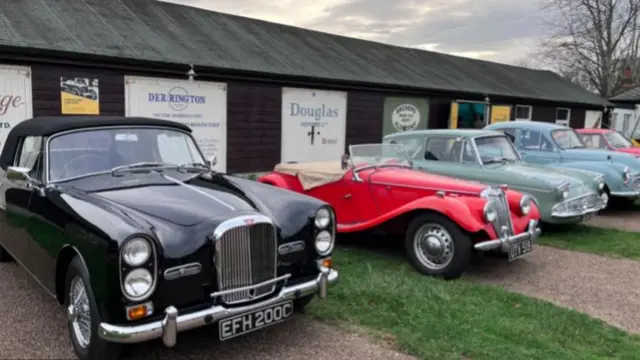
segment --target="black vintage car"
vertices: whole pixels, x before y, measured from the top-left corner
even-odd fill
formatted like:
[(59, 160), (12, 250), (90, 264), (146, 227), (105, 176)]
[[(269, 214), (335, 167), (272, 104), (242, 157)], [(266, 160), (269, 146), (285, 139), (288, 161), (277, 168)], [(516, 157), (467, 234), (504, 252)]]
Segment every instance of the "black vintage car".
[(335, 237), (334, 211), (329, 205), (313, 198), (267, 185), (213, 171), (215, 157), (206, 162), (187, 126), (175, 122), (144, 118), (108, 117), (40, 117), (24, 121), (12, 128), (0, 156), (0, 207), (2, 211), (0, 226), (0, 261), (17, 260), (53, 296), (66, 308), (70, 335), (75, 352), (82, 359), (111, 359), (119, 357), (122, 345), (161, 338), (167, 347), (175, 346), (178, 332), (216, 323), (220, 341), (287, 320), (295, 309), (302, 309), (317, 293), (321, 299), (327, 296), (327, 287), (339, 278), (330, 261)]

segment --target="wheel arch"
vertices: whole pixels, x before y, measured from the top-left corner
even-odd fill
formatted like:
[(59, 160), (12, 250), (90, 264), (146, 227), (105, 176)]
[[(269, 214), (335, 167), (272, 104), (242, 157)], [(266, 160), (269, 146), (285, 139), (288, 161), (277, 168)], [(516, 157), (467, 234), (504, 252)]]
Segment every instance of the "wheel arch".
[(415, 208), (405, 212), (400, 215), (390, 219), (380, 225), (378, 225), (386, 230), (396, 234), (404, 234), (408, 226), (414, 218), (426, 214), (433, 214), (445, 217), (454, 223), (463, 231), (469, 234), (474, 241), (478, 240), (483, 240), (489, 237), (489, 234), (483, 228), (476, 231), (470, 231), (461, 226), (457, 221), (446, 213), (434, 208)]
[(70, 264), (75, 257), (78, 257), (88, 273), (89, 270), (85, 261), (79, 250), (73, 246), (69, 245), (65, 245), (58, 255), (56, 263), (55, 278), (55, 291), (56, 298), (60, 304), (64, 303), (66, 275)]

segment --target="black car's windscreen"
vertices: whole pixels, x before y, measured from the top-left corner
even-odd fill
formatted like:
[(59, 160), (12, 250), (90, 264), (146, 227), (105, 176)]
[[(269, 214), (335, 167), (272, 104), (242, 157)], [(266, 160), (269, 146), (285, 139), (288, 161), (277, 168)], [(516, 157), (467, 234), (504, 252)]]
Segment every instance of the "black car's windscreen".
[(144, 162), (158, 162), (172, 164), (206, 164), (191, 136), (176, 130), (160, 128), (115, 128), (94, 130), (77, 131), (53, 137), (49, 143), (49, 167), (48, 171), (49, 181), (58, 181), (111, 170), (115, 167)]

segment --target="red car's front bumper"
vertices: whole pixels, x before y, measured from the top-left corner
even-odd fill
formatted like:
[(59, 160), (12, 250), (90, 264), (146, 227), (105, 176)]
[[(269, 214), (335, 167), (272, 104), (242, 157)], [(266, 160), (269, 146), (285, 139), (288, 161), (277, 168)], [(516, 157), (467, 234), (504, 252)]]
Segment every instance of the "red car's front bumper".
[(498, 249), (503, 252), (507, 252), (510, 246), (529, 240), (533, 243), (541, 233), (541, 230), (538, 226), (538, 220), (530, 219), (524, 232), (518, 232), (511, 236), (505, 227), (503, 234), (497, 238), (479, 242), (474, 245), (474, 249), (482, 251), (494, 250)]

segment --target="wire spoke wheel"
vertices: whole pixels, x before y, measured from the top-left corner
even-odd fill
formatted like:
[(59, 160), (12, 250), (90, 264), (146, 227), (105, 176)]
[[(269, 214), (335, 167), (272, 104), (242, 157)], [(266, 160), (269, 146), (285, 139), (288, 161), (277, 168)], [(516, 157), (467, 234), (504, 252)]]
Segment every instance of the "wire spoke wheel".
[(455, 252), (453, 238), (446, 228), (436, 223), (427, 223), (419, 227), (415, 233), (413, 241), (414, 249), (418, 261), (431, 270), (440, 270), (448, 266), (452, 260)]
[(68, 312), (69, 320), (71, 323), (73, 334), (77, 342), (82, 348), (86, 348), (89, 346), (91, 338), (91, 316), (89, 296), (88, 295), (86, 285), (80, 276), (77, 276), (72, 279), (69, 289), (69, 301)]

